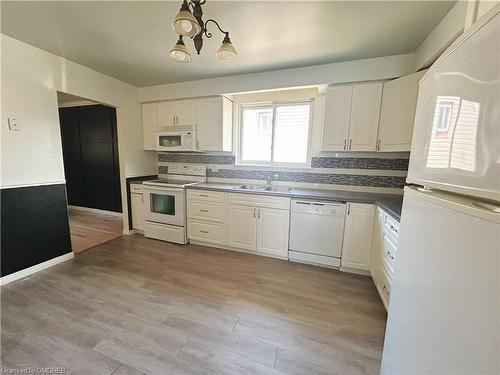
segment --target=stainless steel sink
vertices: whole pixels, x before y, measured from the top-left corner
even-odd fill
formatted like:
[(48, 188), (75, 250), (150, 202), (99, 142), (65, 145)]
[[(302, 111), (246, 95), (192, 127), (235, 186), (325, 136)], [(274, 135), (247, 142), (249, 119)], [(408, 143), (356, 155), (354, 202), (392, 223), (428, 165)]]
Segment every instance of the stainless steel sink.
[(246, 185), (241, 185), (235, 188), (236, 189), (246, 190), (251, 191), (262, 191), (277, 192), (286, 193), (291, 192), (292, 188), (285, 186), (269, 186), (257, 184), (244, 184)]
[(238, 187), (237, 189), (248, 190), (258, 191), (262, 190), (266, 190), (266, 186), (265, 185), (253, 184), (246, 184)]
[(287, 193), (291, 192), (292, 188), (285, 186), (268, 186), (263, 190), (275, 192), (280, 192)]

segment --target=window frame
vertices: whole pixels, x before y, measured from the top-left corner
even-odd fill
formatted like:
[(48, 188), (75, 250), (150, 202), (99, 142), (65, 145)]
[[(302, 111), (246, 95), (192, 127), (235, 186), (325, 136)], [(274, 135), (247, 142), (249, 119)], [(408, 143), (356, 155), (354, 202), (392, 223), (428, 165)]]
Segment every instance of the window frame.
[[(311, 143), (313, 123), (314, 99), (299, 99), (295, 100), (252, 103), (247, 103), (239, 104), (238, 109), (239, 113), (238, 116), (237, 155), (236, 164), (244, 166), (271, 166), (276, 167), (299, 168), (307, 167), (310, 165), (311, 155)], [(284, 106), (293, 106), (300, 105), (305, 104), (309, 105), (309, 121), (308, 126), (306, 159), (304, 163), (284, 162), (273, 162), (274, 150), (274, 144), (276, 129), (276, 108)], [(272, 113), (273, 115), (271, 124), (272, 128), (271, 145), (271, 160), (269, 161), (244, 160), (242, 157), (243, 147), (243, 113), (245, 108), (257, 109), (262, 108), (272, 108)]]

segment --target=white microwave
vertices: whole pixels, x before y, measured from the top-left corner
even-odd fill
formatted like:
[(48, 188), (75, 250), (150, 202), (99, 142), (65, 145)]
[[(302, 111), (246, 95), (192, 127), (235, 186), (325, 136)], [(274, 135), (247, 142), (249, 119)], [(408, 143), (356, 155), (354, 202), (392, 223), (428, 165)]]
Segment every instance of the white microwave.
[(156, 132), (155, 147), (155, 151), (195, 151), (196, 147), (195, 132), (191, 131), (178, 131), (174, 132), (169, 131), (165, 132)]

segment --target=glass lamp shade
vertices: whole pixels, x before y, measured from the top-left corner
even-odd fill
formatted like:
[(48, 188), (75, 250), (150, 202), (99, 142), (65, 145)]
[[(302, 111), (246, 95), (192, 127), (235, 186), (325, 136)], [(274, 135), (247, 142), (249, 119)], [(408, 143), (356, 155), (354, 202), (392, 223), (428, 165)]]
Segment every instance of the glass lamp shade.
[(179, 12), (177, 14), (172, 25), (174, 30), (180, 35), (185, 36), (191, 37), (195, 36), (201, 32), (201, 28), (197, 20), (191, 12), (187, 3), (187, 1), (184, 1)]
[(226, 41), (226, 37), (218, 49), (216, 53), (217, 57), (225, 61), (232, 61), (236, 59), (237, 55), (237, 53), (235, 49), (230, 41)]
[(181, 36), (178, 41), (174, 47), (171, 50), (169, 54), (172, 59), (178, 62), (187, 63), (191, 62), (191, 56), (188, 51), (182, 40)]

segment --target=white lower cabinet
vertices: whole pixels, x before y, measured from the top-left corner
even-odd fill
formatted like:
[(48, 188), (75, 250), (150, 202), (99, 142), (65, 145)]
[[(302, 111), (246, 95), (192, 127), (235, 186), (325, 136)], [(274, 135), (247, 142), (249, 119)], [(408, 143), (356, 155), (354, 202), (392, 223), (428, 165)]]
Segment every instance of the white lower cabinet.
[(371, 254), (370, 273), (373, 279), (375, 285), (386, 309), (388, 309), (391, 290), (392, 277), (394, 269), (394, 262), (397, 255), (397, 245), (399, 229), (399, 223), (378, 207), (375, 219)]
[(372, 239), (375, 211), (375, 206), (371, 204), (353, 203), (347, 203), (347, 215), (345, 220), (344, 237), (341, 260), (341, 269), (347, 270), (361, 271), (364, 273), (370, 269), (370, 263)]
[(266, 254), (282, 257), (287, 256), (288, 251), (289, 227), (289, 211), (283, 210), (264, 208), (259, 208), (258, 211), (257, 244), (257, 251)]
[(131, 192), (130, 195), (131, 208), (132, 228), (134, 229), (143, 230), (143, 200), (142, 185), (138, 184), (131, 184), (130, 187)]
[(228, 193), (189, 189), (187, 194), (188, 238), (193, 241), (205, 243), (213, 246), (217, 245), (230, 249), (257, 253), (262, 255), (287, 259), (288, 251), (290, 198), (236, 193)]
[(227, 208), (227, 217), (228, 221), (227, 230), (227, 245), (238, 248), (250, 251), (256, 251), (257, 237), (257, 219), (256, 208), (252, 207), (235, 205), (229, 205)]
[(224, 224), (222, 223), (209, 222), (189, 219), (188, 222), (188, 238), (190, 239), (218, 244), (223, 243), (225, 238), (225, 231)]

